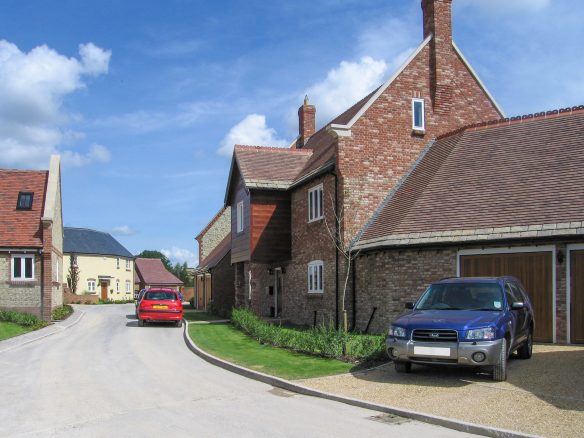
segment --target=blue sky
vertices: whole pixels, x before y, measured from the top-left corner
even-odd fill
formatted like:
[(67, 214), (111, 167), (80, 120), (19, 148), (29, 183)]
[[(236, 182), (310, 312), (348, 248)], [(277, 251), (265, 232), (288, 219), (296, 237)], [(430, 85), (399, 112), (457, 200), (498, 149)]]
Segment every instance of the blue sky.
[[(144, 249), (161, 249), (174, 260), (196, 264), (196, 244), (193, 238), (222, 206), (233, 142), (286, 146), (297, 134), (297, 109), (306, 93), (316, 106), (320, 126), (388, 78), (422, 39), (421, 0), (299, 0), (293, 1), (113, 0), (89, 1), (65, 0), (2, 0), (0, 7), (0, 168), (47, 168), (50, 153), (62, 154), (63, 208), (65, 225), (109, 231), (134, 254)], [(453, 0), (454, 40), (508, 116), (584, 103), (584, 26), (584, 2), (573, 0)]]

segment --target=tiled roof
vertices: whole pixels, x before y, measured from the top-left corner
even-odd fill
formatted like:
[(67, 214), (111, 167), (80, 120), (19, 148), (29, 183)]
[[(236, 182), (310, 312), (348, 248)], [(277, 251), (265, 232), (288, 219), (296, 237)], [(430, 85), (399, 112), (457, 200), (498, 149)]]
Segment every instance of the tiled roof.
[(137, 277), (146, 284), (150, 285), (171, 286), (182, 285), (183, 282), (167, 270), (160, 259), (136, 258), (135, 265)]
[(197, 272), (201, 272), (206, 271), (215, 267), (231, 249), (231, 233), (229, 233), (211, 252), (205, 259), (200, 262), (197, 268)]
[[(42, 247), (42, 229), (41, 218), (43, 214), (48, 176), (48, 171), (0, 170), (0, 247)], [(19, 192), (34, 192), (32, 210), (16, 210)]]
[(358, 248), (445, 242), (494, 240), (584, 234), (584, 107), (561, 112), (539, 113), (537, 117), (522, 117), (484, 124), (441, 138), (431, 146), (395, 191), (391, 192), (361, 236)]
[(255, 188), (278, 189), (284, 190), (288, 188), (305, 165), (312, 154), (311, 150), (294, 149), (273, 147), (251, 146), (235, 145), (235, 158), (237, 162), (245, 183), (248, 188)]
[(132, 258), (132, 254), (108, 233), (84, 228), (80, 228), (64, 227), (64, 233), (63, 250), (65, 253), (88, 254), (111, 255)]

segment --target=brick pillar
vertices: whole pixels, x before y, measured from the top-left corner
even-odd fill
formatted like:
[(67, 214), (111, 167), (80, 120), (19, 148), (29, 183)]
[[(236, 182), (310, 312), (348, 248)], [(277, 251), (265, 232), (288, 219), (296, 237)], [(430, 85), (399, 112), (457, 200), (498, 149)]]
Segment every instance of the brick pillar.
[(42, 300), (42, 306), (41, 313), (44, 320), (49, 321), (51, 320), (52, 312), (52, 285), (53, 281), (52, 262), (52, 221), (43, 221), (43, 252), (41, 256), (41, 270), (42, 276), (41, 280)]

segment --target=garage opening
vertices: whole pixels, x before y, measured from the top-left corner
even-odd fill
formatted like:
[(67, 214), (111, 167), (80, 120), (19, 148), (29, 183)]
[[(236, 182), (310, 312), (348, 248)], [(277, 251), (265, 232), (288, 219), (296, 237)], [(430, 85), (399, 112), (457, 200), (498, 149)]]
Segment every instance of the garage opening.
[(464, 255), (460, 255), (460, 276), (497, 276), (510, 275), (520, 279), (531, 299), (535, 315), (535, 325), (534, 340), (538, 342), (553, 342), (554, 307), (553, 302), (553, 251), (544, 251), (540, 252), (524, 252)]
[(584, 250), (570, 251), (570, 324), (571, 326), (570, 339), (572, 343), (584, 343)]

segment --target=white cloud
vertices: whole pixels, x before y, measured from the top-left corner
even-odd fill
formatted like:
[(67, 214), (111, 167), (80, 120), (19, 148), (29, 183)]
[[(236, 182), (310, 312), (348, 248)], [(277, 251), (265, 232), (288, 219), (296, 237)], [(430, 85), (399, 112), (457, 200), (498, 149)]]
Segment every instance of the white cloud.
[(342, 61), (339, 66), (328, 72), (326, 79), (310, 87), (306, 93), (317, 109), (317, 118), (325, 124), (364, 97), (383, 82), (384, 76), (388, 69), (388, 64), (383, 60), (376, 60), (368, 56), (364, 56), (357, 62)]
[(471, 0), (459, 0), (459, 6), (462, 7), (470, 6), (479, 7), (486, 11), (499, 14), (504, 14), (511, 11), (515, 12), (519, 11), (536, 12), (540, 11), (550, 6), (552, 0)]
[(135, 231), (132, 229), (127, 225), (120, 225), (122, 226), (117, 226), (112, 228), (111, 233), (115, 235), (122, 236), (127, 236), (135, 234)]
[(161, 252), (173, 262), (174, 264), (187, 262), (187, 267), (194, 267), (198, 265), (198, 259), (194, 252), (192, 251), (174, 246), (169, 249), (161, 249)]
[[(111, 52), (102, 49), (91, 43), (79, 45), (80, 59), (66, 57), (45, 45), (37, 46), (27, 53), (23, 52), (14, 44), (0, 39), (0, 165), (16, 165), (26, 167), (46, 167), (50, 154), (61, 153), (73, 162), (81, 163), (79, 152), (61, 150), (61, 146), (82, 137), (83, 133), (75, 133), (65, 128), (66, 123), (79, 116), (65, 113), (62, 109), (63, 100), (68, 95), (85, 86), (83, 76), (97, 76), (107, 73)], [(92, 150), (84, 157), (89, 158), (103, 158), (103, 151)]]
[(225, 156), (231, 157), (233, 150), (234, 144), (253, 145), (278, 146), (282, 147), (287, 146), (289, 142), (285, 140), (278, 138), (276, 132), (273, 128), (269, 128), (266, 123), (266, 116), (257, 114), (250, 114), (230, 129), (226, 136), (222, 140), (218, 153)]
[(107, 162), (111, 159), (111, 154), (107, 148), (98, 144), (93, 144), (87, 154), (81, 154), (74, 152), (68, 150), (61, 152), (62, 160), (64, 166), (83, 166), (93, 162)]

